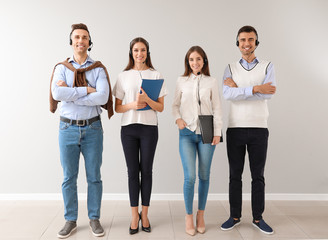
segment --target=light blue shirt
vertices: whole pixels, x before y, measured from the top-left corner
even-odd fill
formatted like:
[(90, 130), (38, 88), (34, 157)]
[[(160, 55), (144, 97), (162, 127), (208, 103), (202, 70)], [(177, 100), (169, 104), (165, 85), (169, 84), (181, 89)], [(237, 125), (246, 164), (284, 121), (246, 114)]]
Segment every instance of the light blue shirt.
[[(241, 100), (259, 100), (270, 99), (272, 96), (272, 94), (265, 94), (257, 93), (253, 94), (253, 86), (248, 87), (244, 88), (238, 87), (237, 88), (224, 85), (224, 80), (227, 78), (232, 78), (232, 75), (229, 66), (227, 66), (224, 73), (223, 78), (223, 95), (226, 100), (234, 100), (232, 101)], [(267, 68), (267, 72), (263, 82), (262, 84), (269, 83), (267, 82), (272, 82), (272, 84), (270, 85), (276, 86), (274, 67), (272, 63), (270, 63)], [(245, 69), (249, 70), (254, 68), (259, 61), (256, 57), (251, 63), (249, 63), (245, 60), (242, 57), (239, 62), (240, 62)]]
[[(97, 92), (93, 93), (87, 94), (87, 87), (73, 87), (74, 77), (74, 73), (63, 65), (61, 64), (56, 66), (51, 87), (53, 98), (58, 101), (61, 101), (60, 115), (67, 118), (75, 120), (81, 120), (88, 119), (100, 115), (102, 111), (99, 105), (104, 105), (108, 101), (109, 91), (109, 87), (106, 74), (103, 68), (96, 68), (89, 71), (85, 72), (87, 81), (89, 86), (95, 88)], [(81, 68), (85, 68), (93, 64), (95, 62), (89, 56), (81, 66), (72, 57), (67, 61), (73, 64), (74, 68), (78, 69)], [(60, 80), (65, 81), (68, 87), (60, 87), (55, 84)]]

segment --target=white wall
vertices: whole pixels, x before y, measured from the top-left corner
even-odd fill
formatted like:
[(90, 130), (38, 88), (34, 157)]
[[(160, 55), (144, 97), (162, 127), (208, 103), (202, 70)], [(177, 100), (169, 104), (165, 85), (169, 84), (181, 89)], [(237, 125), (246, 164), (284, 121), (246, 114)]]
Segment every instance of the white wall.
[[(27, 193), (61, 193), (62, 171), (59, 160), (58, 137), (59, 114), (51, 114), (48, 107), (49, 81), (54, 64), (73, 54), (68, 42), (71, 23), (83, 22), (88, 25), (94, 44), (91, 57), (104, 63), (108, 68), (113, 86), (117, 76), (127, 64), (128, 59), (129, 43), (134, 37), (143, 36), (149, 41), (153, 64), (165, 77), (170, 94), (165, 99), (165, 111), (159, 114), (160, 137), (155, 159), (153, 193), (182, 193), (183, 173), (178, 152), (178, 133), (170, 113), (176, 78), (183, 73), (183, 61), (185, 53), (193, 45), (201, 45), (208, 54), (211, 74), (220, 81), (227, 63), (238, 60), (240, 55), (235, 43), (236, 33), (240, 27), (247, 24), (252, 25), (258, 30), (260, 44), (255, 54), (260, 58), (270, 60), (275, 64), (278, 87), (276, 96), (269, 102), (270, 114), (269, 126), (270, 134), (266, 173), (267, 193), (328, 194), (328, 165), (327, 156), (328, 116), (327, 97), (328, 85), (327, 48), (328, 1), (323, 0), (257, 1), (178, 0), (98, 1), (14, 1), (1, 0), (0, 15), (1, 50), (0, 67), (1, 90), (0, 97), (1, 110), (0, 161), (0, 194)], [(103, 114), (103, 123), (105, 134), (102, 173), (105, 193), (127, 193), (127, 173), (120, 140), (120, 115), (116, 113), (110, 121)], [(228, 193), (228, 166), (224, 142), (217, 147), (212, 166), (210, 193)], [(79, 192), (86, 192), (84, 164), (80, 163)], [(250, 192), (250, 175), (247, 163), (244, 178), (244, 192)], [(227, 122), (227, 101), (224, 102), (225, 126)]]

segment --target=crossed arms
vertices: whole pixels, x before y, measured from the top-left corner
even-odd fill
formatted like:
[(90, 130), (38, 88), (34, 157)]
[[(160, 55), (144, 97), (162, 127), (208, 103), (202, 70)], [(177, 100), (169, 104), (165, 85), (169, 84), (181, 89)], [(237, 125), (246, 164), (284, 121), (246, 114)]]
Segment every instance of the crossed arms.
[(52, 85), (52, 90), (53, 98), (58, 101), (74, 102), (75, 104), (80, 105), (91, 106), (102, 105), (106, 103), (108, 99), (109, 91), (109, 87), (106, 74), (103, 69), (99, 69), (99, 74), (94, 74), (96, 77), (95, 86), (81, 87), (68, 87), (67, 83), (65, 71), (65, 67), (62, 65), (58, 65), (55, 70)]
[(223, 95), (226, 100), (259, 100), (270, 99), (276, 91), (276, 84), (275, 77), (274, 68), (271, 63), (268, 67), (267, 73), (262, 85), (259, 85), (242, 88), (237, 86), (237, 84), (233, 81), (229, 67), (226, 68), (223, 79)]

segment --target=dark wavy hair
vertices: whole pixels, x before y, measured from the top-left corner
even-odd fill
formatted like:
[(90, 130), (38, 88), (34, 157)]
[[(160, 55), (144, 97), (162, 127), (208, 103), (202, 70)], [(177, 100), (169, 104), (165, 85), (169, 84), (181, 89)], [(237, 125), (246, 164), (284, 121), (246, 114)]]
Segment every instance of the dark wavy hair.
[(149, 49), (149, 44), (145, 39), (141, 37), (138, 37), (134, 39), (130, 42), (129, 59), (129, 61), (127, 65), (124, 70), (125, 71), (129, 70), (133, 68), (135, 63), (134, 64), (133, 53), (133, 47), (136, 43), (140, 42), (144, 44), (145, 44), (147, 51), (147, 55), (145, 63), (147, 67), (152, 68), (150, 69), (155, 69), (152, 64)]
[(202, 70), (201, 68), (201, 73), (207, 76), (210, 76), (209, 65), (206, 53), (205, 52), (200, 46), (192, 46), (188, 51), (185, 56), (185, 71), (183, 75), (184, 76), (189, 76), (192, 72), (192, 70), (189, 64), (189, 58), (191, 54), (191, 53), (196, 52), (202, 57), (204, 64)]

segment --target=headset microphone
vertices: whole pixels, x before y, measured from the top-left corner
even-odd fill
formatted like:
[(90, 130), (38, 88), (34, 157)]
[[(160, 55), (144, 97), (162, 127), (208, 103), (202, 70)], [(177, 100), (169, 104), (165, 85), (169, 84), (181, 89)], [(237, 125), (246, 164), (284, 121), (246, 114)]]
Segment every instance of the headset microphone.
[(93, 43), (91, 41), (91, 45), (89, 45), (88, 51), (90, 52), (93, 46)]

